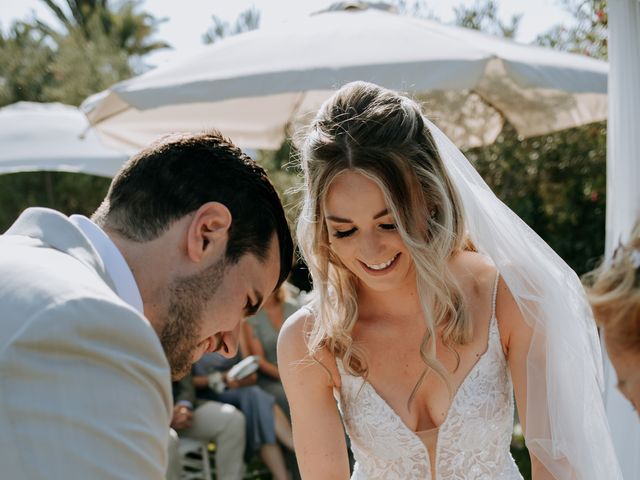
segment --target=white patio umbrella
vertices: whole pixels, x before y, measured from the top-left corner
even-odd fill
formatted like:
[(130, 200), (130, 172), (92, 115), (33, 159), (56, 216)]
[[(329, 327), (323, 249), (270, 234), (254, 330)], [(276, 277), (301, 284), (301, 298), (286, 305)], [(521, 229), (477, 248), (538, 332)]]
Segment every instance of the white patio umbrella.
[[(609, 5), (609, 57), (611, 68), (609, 78), (610, 111), (608, 124), (607, 175), (606, 257), (610, 258), (618, 243), (627, 239), (636, 220), (640, 219), (640, 138), (637, 133), (640, 122), (640, 0), (610, 0)], [(605, 360), (605, 378), (606, 382), (605, 405), (612, 432), (614, 444), (619, 458), (624, 479), (640, 479), (640, 422), (636, 412), (616, 388), (617, 379), (610, 362)]]
[(93, 130), (88, 130), (89, 126), (85, 115), (75, 107), (58, 103), (19, 102), (0, 109), (0, 174), (40, 170), (55, 171), (80, 172), (103, 176), (112, 176), (128, 157), (126, 153), (104, 145)]
[(606, 92), (608, 66), (605, 62), (534, 46), (524, 45), (474, 31), (401, 15), (385, 10), (389, 6), (358, 3), (355, 7), (342, 5), (295, 22), (230, 37), (210, 46), (195, 56), (180, 60), (119, 84), (86, 100), (82, 108), (99, 132), (115, 144), (139, 147), (169, 131), (193, 131), (208, 127), (217, 127), (241, 146), (255, 148), (277, 148), (294, 127), (304, 122), (335, 89), (352, 80), (364, 80), (411, 93), (425, 102), (425, 111), (461, 148), (492, 143), (502, 127), (504, 118), (509, 120), (522, 136), (533, 136), (604, 119), (607, 115)]

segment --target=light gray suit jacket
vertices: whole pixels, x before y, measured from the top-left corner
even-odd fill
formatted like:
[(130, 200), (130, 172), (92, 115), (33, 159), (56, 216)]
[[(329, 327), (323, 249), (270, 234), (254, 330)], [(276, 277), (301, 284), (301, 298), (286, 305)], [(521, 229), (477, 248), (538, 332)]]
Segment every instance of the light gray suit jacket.
[(28, 209), (0, 239), (0, 477), (12, 480), (56, 479), (163, 479), (172, 403), (169, 367), (158, 338), (147, 319), (119, 298), (100, 258), (83, 233), (62, 214), (48, 209)]

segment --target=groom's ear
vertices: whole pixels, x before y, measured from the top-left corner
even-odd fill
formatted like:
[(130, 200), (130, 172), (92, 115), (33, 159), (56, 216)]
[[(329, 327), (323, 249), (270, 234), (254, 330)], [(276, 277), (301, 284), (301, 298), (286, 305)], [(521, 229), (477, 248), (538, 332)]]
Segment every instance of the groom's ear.
[(224, 204), (217, 202), (209, 202), (204, 204), (195, 212), (187, 230), (187, 254), (190, 259), (197, 263), (209, 258), (214, 257), (218, 258), (225, 253), (228, 239), (228, 234), (232, 221), (232, 216), (230, 211)]

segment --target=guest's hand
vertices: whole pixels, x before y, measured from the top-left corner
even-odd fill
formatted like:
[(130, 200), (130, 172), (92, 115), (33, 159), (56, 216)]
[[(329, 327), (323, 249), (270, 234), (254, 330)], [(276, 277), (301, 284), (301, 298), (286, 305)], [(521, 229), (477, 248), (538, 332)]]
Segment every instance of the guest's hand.
[(225, 373), (224, 380), (226, 385), (228, 389), (235, 389), (250, 386), (256, 384), (257, 380), (257, 373), (252, 374), (248, 376), (238, 380), (234, 379), (230, 379)]
[(178, 404), (174, 406), (173, 415), (171, 423), (171, 427), (176, 430), (180, 430), (191, 427), (192, 423), (193, 412), (187, 406)]
[(216, 371), (209, 374), (207, 378), (207, 383), (210, 389), (214, 392), (218, 394), (222, 393), (227, 387), (226, 382), (226, 378), (225, 380), (226, 375)]
[(233, 390), (231, 389), (236, 389), (242, 386), (240, 381), (228, 378), (229, 377), (225, 377), (225, 382), (228, 389)]

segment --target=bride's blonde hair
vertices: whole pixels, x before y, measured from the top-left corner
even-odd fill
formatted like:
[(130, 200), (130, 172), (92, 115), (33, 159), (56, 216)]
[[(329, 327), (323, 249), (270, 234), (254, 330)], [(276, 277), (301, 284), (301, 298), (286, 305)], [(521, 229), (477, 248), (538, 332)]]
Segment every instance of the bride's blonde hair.
[[(460, 289), (448, 268), (448, 259), (465, 248), (465, 228), (461, 201), (448, 175), (417, 103), (397, 93), (369, 83), (353, 82), (343, 87), (324, 103), (308, 131), (301, 149), (302, 168), (304, 175), (303, 203), (297, 226), (297, 237), (302, 253), (311, 273), (314, 289), (310, 306), (315, 315), (315, 322), (308, 340), (308, 347), (312, 357), (323, 347), (342, 360), (348, 373), (367, 377), (368, 370), (363, 354), (353, 342), (351, 334), (358, 317), (357, 279), (331, 251), (323, 206), (328, 188), (336, 177), (346, 171), (358, 172), (375, 182), (381, 189), (387, 206), (408, 249), (415, 265), (417, 286), (427, 331), (421, 342), (420, 351), (424, 363), (446, 379), (447, 372), (435, 356), (436, 332), (440, 331), (445, 345), (450, 348), (470, 341), (472, 337), (472, 324), (465, 310)], [(424, 372), (411, 395), (414, 395), (424, 377)]]

